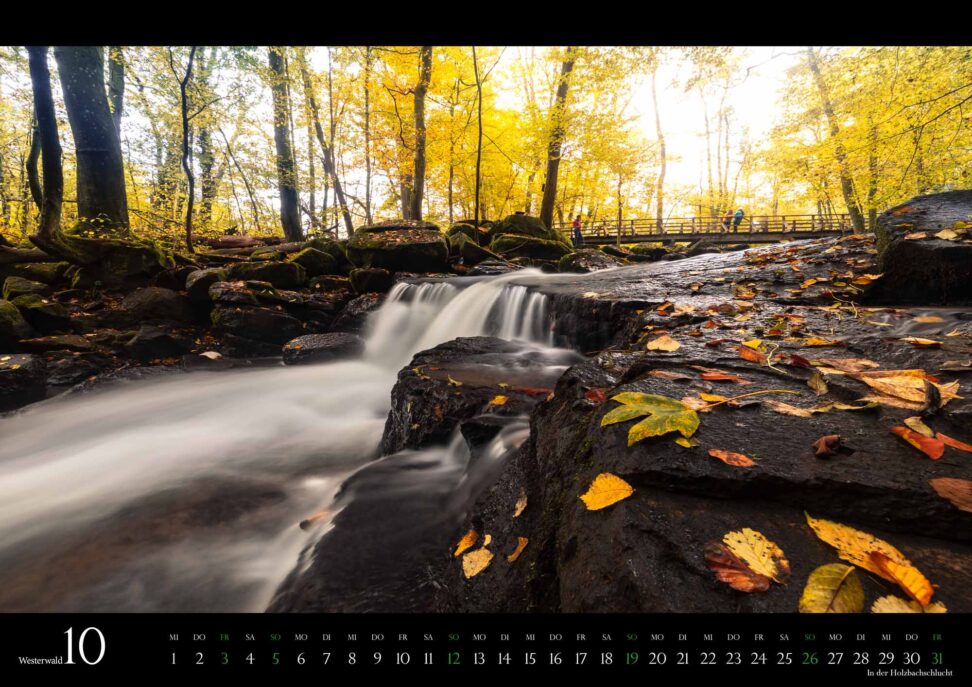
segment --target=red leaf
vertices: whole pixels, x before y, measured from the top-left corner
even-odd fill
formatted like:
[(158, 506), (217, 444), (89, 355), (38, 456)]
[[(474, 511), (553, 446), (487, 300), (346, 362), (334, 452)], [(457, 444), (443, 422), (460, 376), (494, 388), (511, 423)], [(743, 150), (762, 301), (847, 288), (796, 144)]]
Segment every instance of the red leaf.
[(717, 381), (734, 382), (738, 384), (750, 384), (750, 381), (736, 375), (722, 372), (703, 372), (701, 375), (701, 379), (708, 381)]
[(891, 432), (901, 438), (914, 447), (918, 449), (933, 460), (938, 460), (944, 454), (944, 443), (941, 439), (926, 437), (904, 426), (895, 426), (890, 429)]
[(590, 401), (598, 403), (603, 403), (606, 399), (606, 388), (592, 388), (585, 393), (585, 398)]
[(812, 446), (816, 457), (824, 458), (839, 455), (841, 446), (841, 439), (840, 435), (825, 435), (818, 439)]
[(762, 363), (766, 361), (767, 359), (766, 355), (760, 352), (746, 346), (740, 346), (738, 351), (741, 358), (752, 362)]
[(553, 390), (549, 388), (520, 386), (514, 386), (510, 389), (515, 392), (524, 393), (530, 395), (545, 395), (552, 394)]
[(706, 341), (705, 344), (708, 347), (716, 347), (720, 345), (727, 340), (723, 338), (715, 339)]
[(807, 359), (801, 356), (794, 354), (789, 354), (786, 358), (785, 363), (791, 366), (808, 368), (812, 367), (812, 363)]
[(732, 553), (724, 543), (716, 541), (710, 541), (705, 544), (704, 555), (707, 565), (715, 574), (718, 579), (728, 584), (733, 588), (743, 592), (766, 591), (769, 587), (770, 582), (769, 578), (757, 573), (750, 569), (748, 565)]

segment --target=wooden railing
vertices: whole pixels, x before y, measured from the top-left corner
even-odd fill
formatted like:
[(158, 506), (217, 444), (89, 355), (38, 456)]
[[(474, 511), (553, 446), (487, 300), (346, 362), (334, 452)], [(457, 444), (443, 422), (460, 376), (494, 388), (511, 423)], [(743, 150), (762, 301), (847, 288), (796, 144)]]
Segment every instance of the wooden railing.
[[(707, 235), (788, 233), (823, 232), (848, 232), (853, 229), (849, 214), (824, 215), (808, 214), (789, 215), (767, 215), (745, 216), (737, 227), (731, 219), (726, 223), (719, 217), (669, 218), (663, 221), (662, 231), (659, 233), (656, 218), (623, 220), (620, 224), (616, 221), (610, 222), (595, 222), (582, 226), (582, 235), (586, 238), (614, 238), (637, 237), (644, 241), (646, 237), (657, 237), (660, 241), (670, 235), (703, 237)], [(571, 224), (555, 224), (554, 228), (569, 236), (571, 232)]]

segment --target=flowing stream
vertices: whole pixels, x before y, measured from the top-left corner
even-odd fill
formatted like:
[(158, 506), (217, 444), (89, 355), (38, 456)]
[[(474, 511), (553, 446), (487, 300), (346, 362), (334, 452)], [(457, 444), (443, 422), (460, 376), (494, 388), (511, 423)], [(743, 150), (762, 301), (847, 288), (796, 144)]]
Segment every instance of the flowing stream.
[[(376, 457), (397, 372), (415, 353), (456, 337), (487, 334), (524, 341), (524, 348), (545, 351), (552, 345), (545, 297), (513, 281), (544, 276), (522, 272), (498, 277), (396, 285), (381, 308), (371, 316), (363, 358), (319, 365), (169, 375), (161, 379), (117, 383), (98, 391), (57, 397), (0, 420), (0, 605), (0, 611), (261, 611), (311, 542), (327, 530), (327, 520), (304, 532), (296, 523), (329, 505), (343, 480)], [(467, 455), (459, 445), (418, 452), (423, 459), (455, 463)], [(523, 426), (500, 435), (505, 447), (526, 437)], [(553, 363), (564, 368), (562, 355)]]

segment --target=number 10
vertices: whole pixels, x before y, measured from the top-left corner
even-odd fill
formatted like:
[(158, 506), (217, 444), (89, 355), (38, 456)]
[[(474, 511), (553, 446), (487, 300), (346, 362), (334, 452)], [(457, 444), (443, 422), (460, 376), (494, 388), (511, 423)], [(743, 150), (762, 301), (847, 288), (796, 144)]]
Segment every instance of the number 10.
[[(94, 627), (89, 627), (81, 633), (78, 643), (79, 654), (84, 662), (89, 665), (95, 665), (99, 663), (104, 656), (106, 648), (106, 644), (104, 636), (100, 630)], [(100, 642), (100, 652), (95, 660), (89, 661), (86, 656), (84, 649), (85, 637), (91, 630), (98, 634)], [(73, 654), (73, 627), (65, 632), (68, 637), (68, 644), (66, 665), (74, 665)]]

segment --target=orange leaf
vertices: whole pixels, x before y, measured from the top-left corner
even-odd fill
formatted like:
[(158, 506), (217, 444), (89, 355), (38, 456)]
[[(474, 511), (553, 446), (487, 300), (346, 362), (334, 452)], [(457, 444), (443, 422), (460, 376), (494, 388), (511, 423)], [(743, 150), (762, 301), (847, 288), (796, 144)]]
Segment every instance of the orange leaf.
[(940, 346), (942, 342), (934, 340), (915, 337), (905, 337), (900, 340), (916, 346), (925, 347), (935, 347)]
[(741, 358), (752, 362), (763, 363), (767, 360), (766, 355), (746, 346), (740, 346), (738, 351)]
[(870, 558), (872, 563), (882, 571), (913, 599), (924, 607), (928, 605), (934, 592), (932, 585), (924, 575), (914, 567), (910, 565), (903, 565), (892, 560), (886, 555), (880, 552), (870, 552)]
[(458, 557), (464, 552), (472, 547), (478, 539), (479, 535), (474, 529), (470, 529), (462, 538), (458, 543), (454, 553), (454, 557)]
[(842, 345), (842, 341), (830, 339), (826, 339), (817, 337), (809, 337), (804, 340), (804, 346), (811, 347), (837, 346)]
[(957, 508), (966, 512), (972, 513), (972, 482), (966, 480), (954, 478), (937, 478), (929, 480), (929, 483), (940, 496), (948, 500)]
[(516, 549), (510, 554), (507, 557), (508, 562), (511, 563), (515, 562), (518, 558), (527, 545), (529, 540), (525, 537), (518, 537), (518, 543)]
[(937, 461), (944, 454), (944, 443), (940, 439), (922, 436), (922, 435), (906, 427), (900, 426), (896, 426), (889, 429), (892, 433), (901, 438), (911, 445), (924, 453), (930, 458)]
[(592, 388), (585, 393), (585, 398), (590, 401), (598, 403), (603, 403), (606, 399), (606, 392), (605, 388)]
[(812, 446), (816, 457), (824, 458), (839, 455), (841, 446), (841, 435), (826, 435), (819, 438)]
[(739, 384), (750, 384), (750, 381), (736, 375), (727, 373), (710, 371), (711, 372), (703, 372), (700, 376), (702, 380), (711, 381), (718, 381), (733, 382)]
[(733, 588), (744, 592), (765, 591), (770, 587), (770, 578), (755, 572), (721, 542), (711, 541), (704, 546), (704, 555), (707, 565), (715, 574), (718, 579), (728, 584)]
[(756, 465), (756, 462), (742, 454), (718, 449), (710, 449), (708, 452), (710, 456), (716, 458), (729, 465), (739, 467), (750, 467)]
[(972, 453), (972, 445), (952, 438), (939, 432), (936, 436), (943, 444), (959, 450)]

